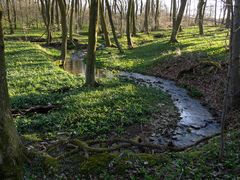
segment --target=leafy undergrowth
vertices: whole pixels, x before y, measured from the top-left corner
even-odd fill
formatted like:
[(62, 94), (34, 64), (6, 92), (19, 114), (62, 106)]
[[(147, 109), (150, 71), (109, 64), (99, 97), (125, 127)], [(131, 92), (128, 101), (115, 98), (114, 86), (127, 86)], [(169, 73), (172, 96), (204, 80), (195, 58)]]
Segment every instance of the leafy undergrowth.
[(43, 178), (50, 179), (124, 179), (237, 179), (240, 175), (240, 132), (227, 133), (226, 153), (224, 161), (219, 161), (219, 146), (220, 138), (218, 137), (210, 140), (208, 144), (202, 147), (179, 153), (149, 154), (140, 153), (138, 154), (127, 151), (121, 153), (107, 154), (100, 154), (94, 155), (89, 158), (86, 158), (79, 154), (73, 156), (60, 161), (54, 161), (48, 160), (43, 162), (39, 160), (35, 162), (30, 166), (26, 166), (26, 177), (29, 179)]
[[(135, 48), (131, 50), (126, 50), (124, 55), (119, 54), (117, 50), (113, 48), (109, 48), (104, 52), (99, 52), (98, 60), (104, 67), (121, 69), (131, 71), (135, 71), (143, 73), (146, 73), (149, 68), (153, 67), (158, 64), (165, 60), (170, 62), (172, 58), (178, 55), (188, 56), (192, 54), (200, 54), (208, 58), (209, 60), (220, 61), (225, 59), (227, 54), (225, 49), (227, 41), (227, 31), (223, 29), (208, 27), (205, 28), (205, 36), (198, 36), (198, 30), (196, 27), (183, 29), (185, 30), (178, 35), (179, 43), (175, 44), (169, 43), (169, 38), (170, 30), (163, 30), (159, 31), (146, 35), (139, 33), (139, 36), (132, 39), (135, 44)], [(120, 40), (126, 49), (126, 39), (125, 37)], [(161, 36), (158, 39), (157, 36)]]
[[(83, 87), (84, 81), (82, 76), (75, 76), (68, 73), (54, 65), (52, 61), (48, 58), (49, 53), (47, 49), (43, 49), (39, 45), (27, 42), (6, 42), (6, 56), (8, 71), (9, 86), (12, 106), (15, 109), (20, 109), (27, 108), (38, 105), (57, 104), (61, 106), (61, 109), (53, 110), (46, 114), (32, 114), (16, 117), (18, 129), (21, 133), (33, 133), (56, 134), (60, 132), (66, 132), (88, 138), (106, 135), (111, 132), (118, 134), (124, 132), (126, 126), (136, 123), (141, 124), (152, 120), (152, 114), (162, 114), (164, 117), (167, 111), (176, 111), (170, 99), (170, 97), (158, 90), (144, 87), (137, 86), (130, 82), (124, 82), (116, 78), (110, 79), (99, 79), (102, 85), (98, 88), (94, 89)], [(156, 104), (162, 104), (160, 109)]]

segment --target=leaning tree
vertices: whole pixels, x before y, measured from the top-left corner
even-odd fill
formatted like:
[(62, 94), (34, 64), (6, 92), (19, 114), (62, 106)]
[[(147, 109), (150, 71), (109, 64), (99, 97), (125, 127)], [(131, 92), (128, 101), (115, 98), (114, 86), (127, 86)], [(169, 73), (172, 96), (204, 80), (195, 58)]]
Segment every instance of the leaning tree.
[(181, 24), (182, 20), (186, 5), (187, 1), (188, 0), (181, 0), (181, 4), (177, 16), (176, 15), (176, 0), (174, 0), (173, 3), (173, 19), (172, 32), (170, 42), (174, 42), (172, 43), (178, 42), (177, 39), (178, 32)]

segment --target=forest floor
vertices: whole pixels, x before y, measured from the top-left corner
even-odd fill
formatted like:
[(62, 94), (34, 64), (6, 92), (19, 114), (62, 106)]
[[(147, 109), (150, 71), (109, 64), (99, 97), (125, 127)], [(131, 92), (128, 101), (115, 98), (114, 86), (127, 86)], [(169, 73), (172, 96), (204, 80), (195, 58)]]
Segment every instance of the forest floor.
[[(116, 78), (106, 79), (97, 79), (103, 85), (96, 89), (91, 89), (83, 87), (84, 80), (82, 76), (75, 76), (66, 72), (52, 63), (59, 58), (59, 52), (58, 47), (50, 48), (42, 45), (39, 30), (24, 34), (20, 31), (18, 34), (6, 36), (6, 57), (8, 68), (8, 76), (12, 107), (19, 131), (28, 147), (33, 146), (41, 151), (54, 141), (71, 137), (77, 137), (84, 140), (95, 139), (106, 139), (119, 136), (137, 138), (141, 132), (142, 128), (151, 127), (153, 122), (157, 120), (161, 127), (160, 131), (164, 131), (168, 126), (175, 127), (178, 120), (178, 115), (177, 111), (168, 95), (156, 89), (138, 86), (133, 83)], [(200, 100), (211, 109), (215, 116), (220, 115), (224, 85), (223, 79), (226, 73), (228, 51), (227, 46), (227, 31), (220, 28), (207, 28), (205, 36), (199, 38), (196, 27), (180, 32), (179, 38), (180, 44), (168, 44), (169, 30), (164, 30), (147, 35), (141, 35), (133, 38), (135, 48), (131, 50), (126, 50), (126, 38), (119, 39), (124, 46), (125, 54), (119, 54), (116, 48), (108, 48), (98, 51), (97, 66), (101, 68), (129, 71), (158, 76), (176, 81), (179, 85), (189, 90), (190, 95)], [(159, 177), (163, 179), (200, 179), (204, 178), (225, 179), (232, 179), (240, 176), (240, 168), (239, 143), (240, 133), (234, 130), (228, 133), (227, 138), (226, 161), (218, 161), (219, 137), (213, 138), (207, 145), (183, 152), (177, 153), (152, 154), (136, 153), (125, 151), (119, 153), (94, 155), (89, 158), (78, 155), (72, 156), (56, 163), (51, 160), (38, 164), (39, 160), (34, 160), (31, 165), (26, 165), (26, 175), (27, 179), (44, 178), (48, 179), (81, 178), (123, 179), (131, 177), (131, 179), (159, 179)], [(40, 106), (55, 106), (51, 110), (38, 113), (21, 113), (32, 107)], [(237, 130), (240, 126), (232, 120), (237, 120), (240, 114), (236, 111), (232, 114), (235, 118), (229, 117), (230, 127)], [(81, 36), (75, 35), (76, 39), (82, 44), (87, 44), (87, 36), (83, 32)], [(60, 34), (55, 33), (54, 37), (57, 42)], [(26, 38), (30, 40), (40, 42), (24, 42)], [(100, 37), (99, 45), (103, 42)]]

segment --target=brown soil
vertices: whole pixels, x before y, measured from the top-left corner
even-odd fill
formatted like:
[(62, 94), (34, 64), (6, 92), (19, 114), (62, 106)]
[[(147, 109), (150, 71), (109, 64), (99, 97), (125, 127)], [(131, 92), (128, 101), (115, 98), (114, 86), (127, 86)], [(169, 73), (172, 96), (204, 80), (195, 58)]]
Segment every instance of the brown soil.
[[(193, 54), (187, 57), (185, 56), (177, 56), (170, 60), (166, 60), (161, 62), (153, 67), (148, 71), (148, 74), (168, 79), (173, 80), (182, 86), (187, 87), (187, 89), (191, 91), (192, 88), (196, 89), (203, 95), (199, 98), (203, 105), (208, 106), (213, 115), (220, 118), (223, 105), (223, 100), (225, 84), (225, 81), (227, 73), (227, 62), (216, 62), (208, 60), (206, 57), (202, 57), (197, 54)], [(235, 110), (230, 112), (228, 117), (229, 127), (240, 127), (240, 124), (238, 120), (240, 116), (239, 110)]]
[[(130, 139), (134, 139), (140, 142), (151, 142), (155, 140), (157, 136), (171, 137), (173, 135), (174, 131), (176, 128), (179, 121), (179, 114), (174, 106), (167, 106), (162, 104), (158, 104), (159, 108), (161, 111), (152, 115), (152, 119), (149, 123), (137, 124), (128, 127), (127, 126), (125, 132), (120, 136)], [(115, 133), (112, 133), (112, 136), (119, 136)]]

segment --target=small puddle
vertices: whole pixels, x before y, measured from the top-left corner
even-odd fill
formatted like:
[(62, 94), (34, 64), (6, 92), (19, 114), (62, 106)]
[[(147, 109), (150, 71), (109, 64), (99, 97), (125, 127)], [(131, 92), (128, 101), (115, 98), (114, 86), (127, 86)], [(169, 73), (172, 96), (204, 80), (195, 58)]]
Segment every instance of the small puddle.
[(202, 139), (216, 134), (220, 132), (220, 125), (216, 121), (209, 111), (196, 100), (191, 98), (187, 93), (185, 89), (177, 87), (175, 83), (172, 81), (167, 80), (156, 77), (139, 74), (135, 73), (121, 72), (120, 76), (134, 81), (139, 84), (150, 86), (161, 89), (170, 95), (175, 105), (178, 109), (180, 114), (181, 114), (181, 118), (175, 131), (171, 138), (162, 137), (162, 135), (157, 135), (154, 139), (154, 143), (161, 144), (166, 144), (170, 143), (177, 147), (185, 147), (193, 144)]
[[(179, 147), (185, 147), (193, 144), (202, 139), (216, 134), (220, 132), (220, 125), (216, 121), (209, 111), (196, 100), (191, 98), (187, 93), (185, 89), (177, 87), (175, 83), (172, 81), (167, 80), (152, 76), (148, 76), (136, 73), (121, 72), (119, 75), (120, 77), (132, 80), (139, 84), (153, 87), (158, 88), (164, 91), (170, 95), (181, 116), (181, 120), (179, 121), (177, 126), (172, 137), (163, 137), (163, 135), (157, 134), (154, 138), (150, 137), (153, 143), (166, 145), (170, 143), (174, 146)], [(75, 75), (85, 75), (86, 68), (86, 64), (83, 60), (86, 55), (86, 51), (79, 51), (73, 53), (71, 59), (65, 62), (64, 69), (69, 72)], [(102, 69), (96, 69), (96, 78), (112, 78), (115, 76), (111, 71)]]

